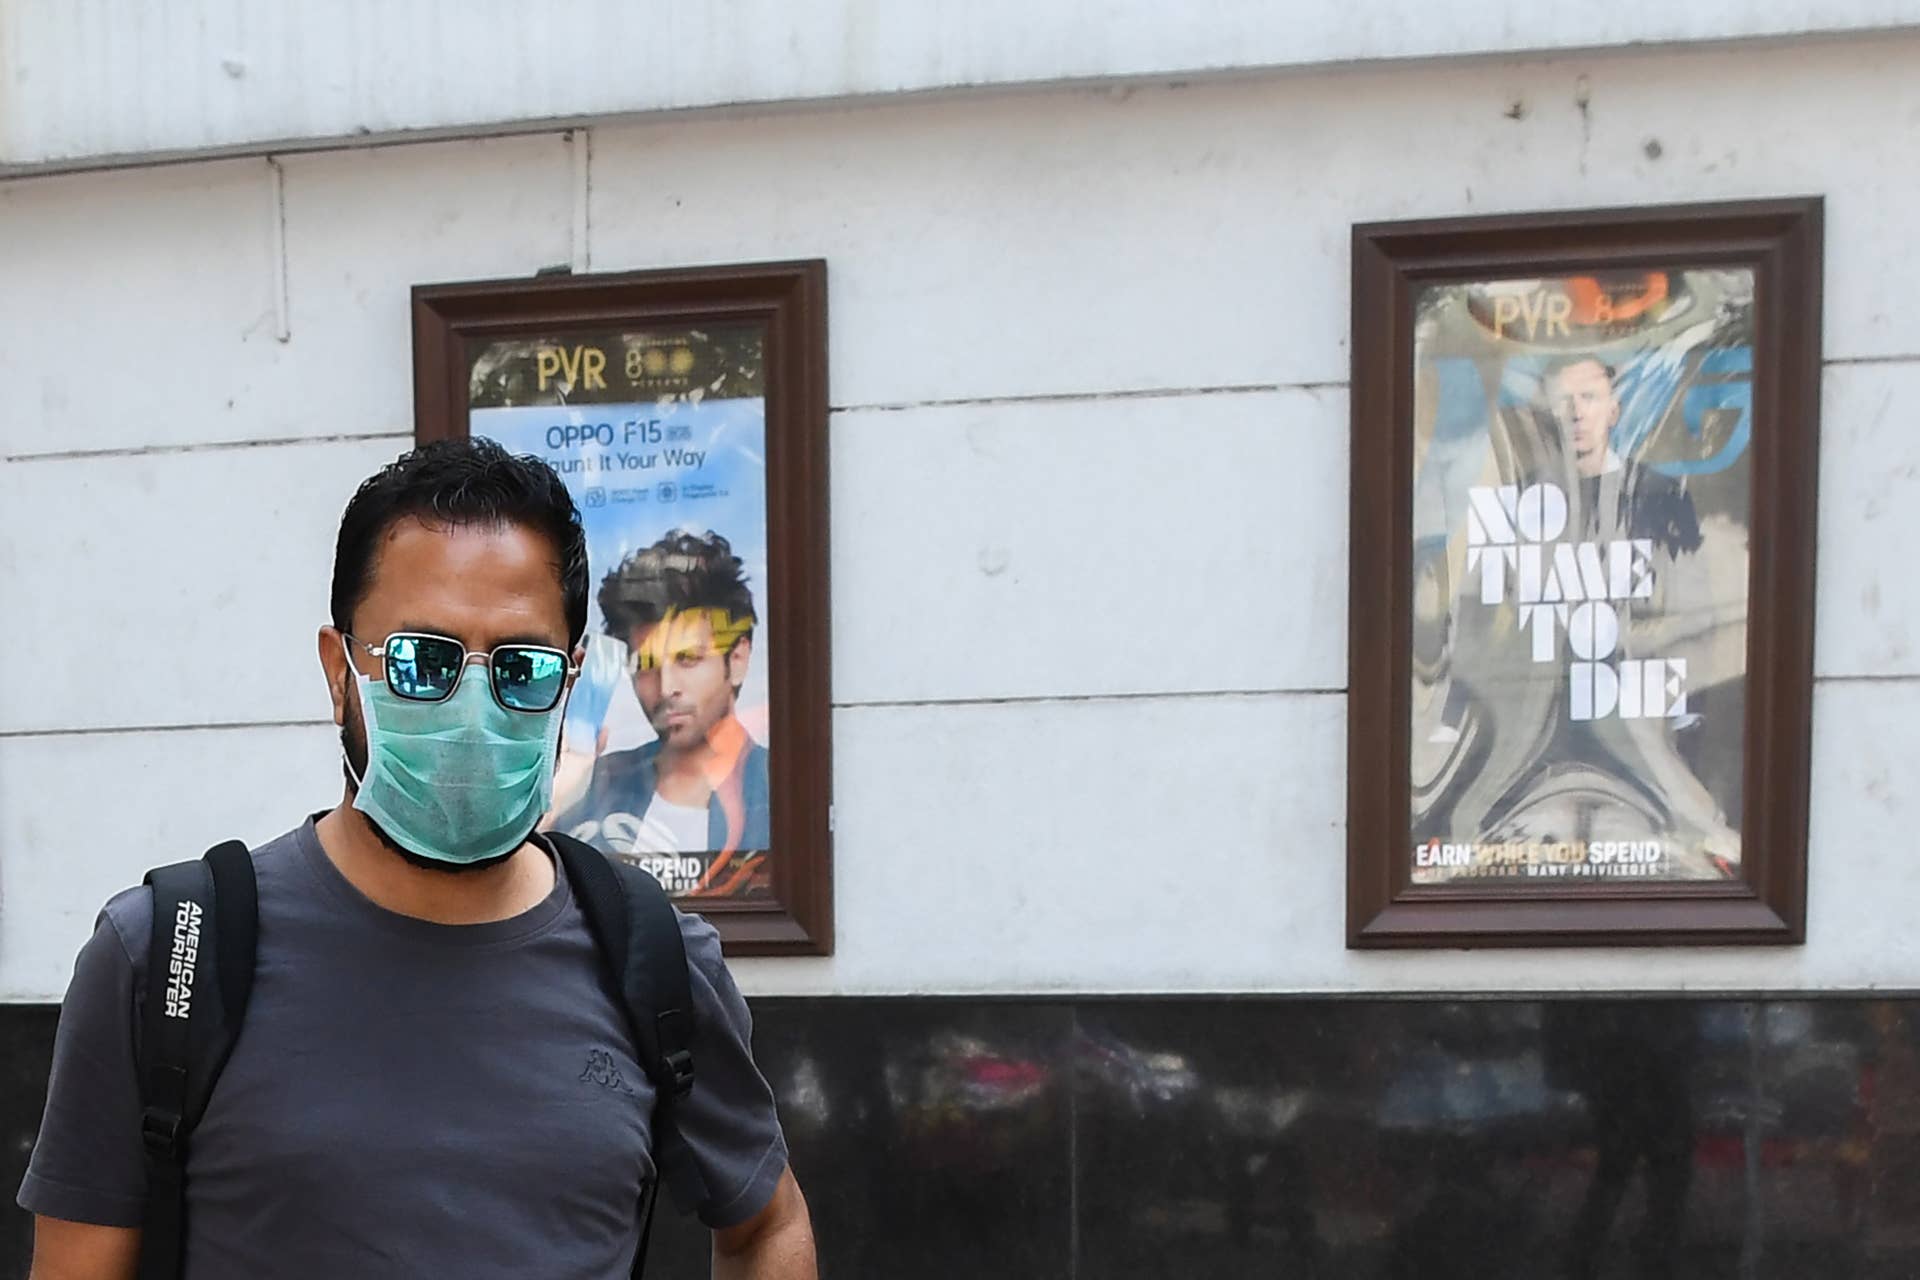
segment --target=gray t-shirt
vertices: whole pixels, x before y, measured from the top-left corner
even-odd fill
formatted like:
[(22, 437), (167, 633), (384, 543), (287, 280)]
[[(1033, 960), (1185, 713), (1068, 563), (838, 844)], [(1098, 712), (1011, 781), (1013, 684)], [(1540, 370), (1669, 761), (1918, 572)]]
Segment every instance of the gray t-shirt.
[[(598, 952), (563, 874), (543, 903), (510, 920), (471, 926), (437, 925), (384, 910), (359, 893), (325, 856), (311, 822), (254, 852), (259, 888), (259, 945), (247, 1021), (190, 1144), (186, 1280), (435, 1276), (625, 1280), (637, 1242), (639, 1189), (654, 1170), (649, 1153), (653, 1087), (638, 1063), (623, 1011), (598, 982)], [(139, 1226), (145, 1187), (135, 1033), (151, 927), (151, 891), (141, 887), (113, 898), (80, 955), (60, 1019), (45, 1117), (18, 1203), (35, 1214), (104, 1225)], [(788, 1158), (770, 1090), (750, 1058), (748, 1012), (724, 965), (715, 931), (698, 917), (682, 917), (696, 1012), (696, 1086), (675, 1113), (706, 1191), (700, 1203), (685, 1206), (714, 1228), (746, 1222), (768, 1204)]]

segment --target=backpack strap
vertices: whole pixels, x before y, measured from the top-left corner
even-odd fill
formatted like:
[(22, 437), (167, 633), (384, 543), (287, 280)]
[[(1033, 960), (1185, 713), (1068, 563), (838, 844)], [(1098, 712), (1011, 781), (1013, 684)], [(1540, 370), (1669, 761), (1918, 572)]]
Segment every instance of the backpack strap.
[[(217, 968), (225, 1018), (231, 1036), (225, 1047), (230, 1052), (232, 1039), (237, 1038), (249, 1003), (254, 978), (258, 925), (257, 884), (252, 856), (245, 843), (235, 840), (216, 845), (204, 855), (220, 911), (216, 930)], [(208, 1089), (224, 1064), (223, 1055), (206, 1082)]]
[(186, 1194), (185, 1175), (188, 1140), (241, 1026), (250, 993), (257, 933), (257, 894), (252, 860), (245, 846), (237, 841), (216, 846), (201, 859), (158, 868), (145, 876), (153, 894), (153, 917), (141, 1021), (140, 1065), (143, 1090), (142, 1140), (146, 1156), (148, 1185), (138, 1280), (177, 1280), (184, 1263)]
[(660, 1181), (670, 1178), (683, 1199), (696, 1203), (701, 1195), (698, 1172), (674, 1120), (677, 1101), (693, 1088), (694, 1068), (691, 1051), (694, 1019), (688, 964), (678, 918), (669, 897), (652, 875), (562, 833), (548, 832), (549, 838), (574, 889), (627, 1014), (641, 1065), (655, 1085), (656, 1101), (652, 1127), (656, 1176), (642, 1191), (640, 1239), (631, 1274), (638, 1279), (642, 1273)]

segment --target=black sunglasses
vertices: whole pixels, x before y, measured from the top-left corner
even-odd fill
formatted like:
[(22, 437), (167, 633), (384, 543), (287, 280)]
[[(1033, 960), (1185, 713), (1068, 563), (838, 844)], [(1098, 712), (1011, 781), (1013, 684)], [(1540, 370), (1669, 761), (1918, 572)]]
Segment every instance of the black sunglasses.
[(344, 637), (373, 657), (383, 659), (385, 683), (396, 696), (407, 700), (432, 703), (451, 698), (470, 660), (484, 657), (495, 702), (508, 711), (542, 714), (555, 708), (563, 694), (569, 677), (577, 673), (565, 651), (541, 645), (503, 644), (485, 653), (470, 653), (460, 640), (424, 633), (395, 632), (380, 645), (367, 644), (348, 634)]

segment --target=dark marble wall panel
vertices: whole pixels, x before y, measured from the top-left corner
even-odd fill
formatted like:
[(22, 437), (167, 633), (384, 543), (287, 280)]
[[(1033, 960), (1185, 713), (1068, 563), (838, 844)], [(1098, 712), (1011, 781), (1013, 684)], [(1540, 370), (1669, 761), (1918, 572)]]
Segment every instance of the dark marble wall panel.
[(1083, 1073), (1077, 1138), (1082, 1276), (1253, 1275), (1422, 1277), (1872, 1277), (1920, 1274), (1920, 1222), (1914, 1217), (1915, 1005), (1834, 1000), (1791, 1003), (1504, 1001), (1117, 1003), (1079, 1008), (1077, 1043), (1101, 1046), (1102, 1063), (1130, 1062), (1134, 1069)]
[[(769, 1000), (755, 1002), (755, 1053), (775, 1087), (797, 1177), (808, 1196), (827, 1276), (846, 1277), (912, 1276), (926, 1280), (1049, 1279), (1070, 1274), (1072, 1077), (1066, 1059), (1071, 1012), (1066, 1005), (948, 1001)], [(705, 1232), (690, 1219), (662, 1214), (654, 1245), (661, 1276), (704, 1276)]]
[[(779, 1093), (799, 1175), (810, 1196), (827, 1276), (1166, 1277), (1636, 1277), (1879, 1279), (1920, 1275), (1920, 1001), (1834, 998), (1772, 1002), (1515, 1000), (767, 1000), (755, 1002), (758, 1053)], [(39, 1103), (54, 1015), (47, 1009), (0, 1008), (0, 1176), (16, 1186)], [(655, 1239), (655, 1275), (704, 1275), (705, 1234), (686, 1220), (664, 1215)], [(25, 1226), (11, 1209), (0, 1212), (0, 1280), (24, 1276)]]
[(26, 1275), (30, 1246), (30, 1220), (12, 1201), (23, 1177), (42, 1110), (57, 1010), (49, 1007), (0, 1005), (0, 1280), (20, 1280)]

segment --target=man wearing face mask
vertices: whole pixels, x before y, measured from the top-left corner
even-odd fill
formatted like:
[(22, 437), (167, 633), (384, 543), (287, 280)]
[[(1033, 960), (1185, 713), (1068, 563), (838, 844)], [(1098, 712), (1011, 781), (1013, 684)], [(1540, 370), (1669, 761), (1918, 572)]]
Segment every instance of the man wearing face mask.
[[(348, 777), (340, 804), (252, 852), (258, 887), (258, 950), (247, 1020), (188, 1148), (185, 1280), (558, 1276), (625, 1280), (639, 1239), (638, 1190), (653, 1174), (651, 1083), (637, 1061), (624, 1010), (601, 980), (596, 942), (537, 822), (550, 802), (556, 738), (586, 625), (588, 565), (578, 512), (552, 471), (482, 440), (416, 449), (365, 482), (346, 508), (335, 555), (331, 625), (320, 628), (319, 651)], [(146, 989), (152, 891), (142, 887), (112, 899), (80, 956), (61, 1016), (45, 1119), (18, 1202), (37, 1216), (32, 1280), (133, 1280), (147, 1189), (135, 1010)], [(748, 1014), (705, 922), (680, 916), (694, 1000), (697, 1084), (673, 1112), (693, 1168), (684, 1205), (713, 1229), (715, 1276), (808, 1280), (816, 1275), (810, 1225), (766, 1083), (750, 1059)]]
[(586, 795), (556, 822), (556, 828), (639, 864), (674, 892), (739, 893), (761, 875), (770, 833), (768, 750), (755, 741), (735, 711), (751, 663), (757, 614), (741, 562), (724, 536), (678, 531), (634, 553), (607, 575), (597, 595), (608, 633), (626, 645), (633, 692), (656, 735), (655, 741), (598, 760)]

